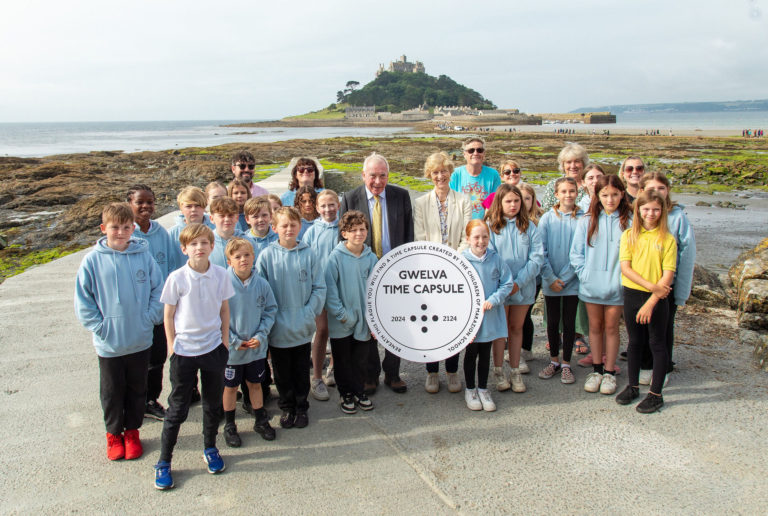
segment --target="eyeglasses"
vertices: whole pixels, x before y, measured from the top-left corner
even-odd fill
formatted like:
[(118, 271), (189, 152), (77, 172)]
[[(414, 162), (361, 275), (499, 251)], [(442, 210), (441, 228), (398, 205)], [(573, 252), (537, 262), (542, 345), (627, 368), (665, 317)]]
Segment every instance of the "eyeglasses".
[(314, 173), (315, 169), (311, 166), (301, 166), (296, 168), (297, 173), (302, 173), (307, 174)]
[(641, 165), (635, 166), (628, 165), (624, 167), (624, 171), (630, 173), (634, 171), (641, 172), (645, 169), (644, 165)]
[(469, 148), (464, 151), (468, 153), (469, 154), (474, 154), (476, 151), (479, 155), (480, 154), (484, 153), (484, 148), (482, 147), (478, 147), (480, 148)]
[(509, 169), (503, 170), (503, 175), (505, 175), (506, 176), (511, 174), (518, 175), (520, 174), (521, 170), (520, 168), (515, 168), (513, 169)]
[(249, 163), (250, 164), (237, 163), (236, 166), (239, 167), (240, 170), (245, 170), (246, 168), (250, 170), (254, 170), (255, 166), (255, 164)]

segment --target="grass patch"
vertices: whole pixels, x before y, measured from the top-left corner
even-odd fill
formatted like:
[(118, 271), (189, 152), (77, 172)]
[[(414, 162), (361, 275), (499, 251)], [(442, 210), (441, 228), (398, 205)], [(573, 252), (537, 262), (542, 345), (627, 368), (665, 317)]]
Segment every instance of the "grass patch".
[(426, 192), (431, 190), (434, 188), (434, 184), (429, 180), (425, 178), (420, 178), (409, 175), (396, 172), (389, 172), (389, 182), (418, 192)]
[(340, 119), (344, 119), (345, 115), (345, 110), (348, 104), (337, 104), (334, 109), (329, 109), (330, 106), (320, 110), (307, 113), (300, 115), (286, 117), (282, 120), (307, 120), (330, 119), (338, 120)]
[(12, 249), (17, 252), (6, 253), (6, 255), (0, 258), (0, 282), (7, 278), (21, 273), (32, 266), (44, 264), (73, 253), (89, 246), (85, 246), (71, 249), (65, 249), (58, 247), (50, 249), (35, 251), (25, 254), (18, 254), (18, 250), (12, 246), (6, 249)]
[(342, 172), (355, 172), (362, 173), (362, 162), (344, 163), (331, 161), (324, 159), (319, 160), (325, 170), (332, 170)]
[(277, 164), (255, 165), (254, 172), (252, 178), (252, 182), (258, 182), (267, 178), (279, 172), (284, 168), (288, 166), (289, 162), (286, 162)]

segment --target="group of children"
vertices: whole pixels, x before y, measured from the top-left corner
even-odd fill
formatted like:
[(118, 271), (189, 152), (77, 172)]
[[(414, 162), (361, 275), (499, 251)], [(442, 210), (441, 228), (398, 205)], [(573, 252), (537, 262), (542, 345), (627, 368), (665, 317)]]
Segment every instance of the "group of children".
[[(163, 420), (160, 457), (155, 467), (155, 488), (172, 488), (171, 458), (181, 424), (186, 420), (191, 402), (202, 397), (204, 459), (211, 474), (226, 468), (215, 444), (221, 421), (227, 445), (237, 447), (242, 443), (234, 417), (239, 387), (243, 390), (244, 406), (254, 417), (254, 431), (267, 441), (276, 438), (264, 405), (274, 375), (282, 429), (308, 426), (308, 395), (329, 399), (322, 376), (327, 341), (330, 337), (333, 369), (344, 414), (374, 408), (362, 385), (371, 335), (363, 312), (367, 278), (378, 260), (365, 242), (369, 228), (367, 216), (351, 210), (338, 220), (339, 200), (335, 191), (299, 187), (293, 207), (282, 207), (276, 195), (251, 198), (248, 186), (236, 179), (227, 187), (213, 182), (204, 190), (186, 186), (176, 198), (182, 214), (168, 233), (153, 219), (155, 198), (150, 186), (137, 185), (129, 190), (126, 203), (110, 203), (102, 212), (102, 237), (83, 261), (78, 272), (75, 299), (77, 316), (90, 332), (99, 358), (101, 399), (107, 432), (107, 455), (110, 460), (139, 458), (143, 452), (138, 430), (145, 415)], [(486, 295), (483, 321), (473, 342), (464, 350), (465, 401), (470, 410), (496, 410), (487, 386), (492, 356), (495, 371), (501, 369), (507, 342), (512, 390), (525, 392), (520, 363), (523, 329), (537, 294), (537, 276), (545, 293), (550, 362), (538, 376), (549, 379), (559, 373), (564, 384), (576, 381), (570, 367), (574, 341), (574, 320), (579, 300), (587, 304), (594, 371), (586, 379), (585, 390), (612, 394), (616, 388), (614, 367), (619, 345), (619, 319), (623, 310), (629, 337), (629, 385), (615, 400), (626, 405), (638, 397), (639, 363), (647, 345), (654, 360), (650, 394), (637, 407), (640, 412), (655, 412), (663, 403), (661, 392), (669, 366), (674, 305), (671, 301), (677, 256), (676, 236), (690, 229), (682, 211), (669, 198), (669, 183), (661, 173), (644, 176), (640, 195), (631, 207), (620, 178), (610, 175), (597, 178), (586, 215), (576, 202), (578, 188), (574, 179), (562, 178), (555, 185), (556, 206), (542, 216), (537, 209), (534, 190), (527, 185), (501, 184), (484, 218), (472, 220), (465, 229), (469, 246), (462, 254), (479, 273)], [(166, 356), (170, 356), (171, 391), (166, 411), (158, 401)]]

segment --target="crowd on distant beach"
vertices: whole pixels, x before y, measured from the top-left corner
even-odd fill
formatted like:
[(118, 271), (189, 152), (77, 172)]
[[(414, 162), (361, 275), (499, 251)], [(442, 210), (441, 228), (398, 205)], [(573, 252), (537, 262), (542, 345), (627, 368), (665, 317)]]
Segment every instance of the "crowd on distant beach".
[[(82, 262), (76, 279), (75, 306), (78, 319), (91, 332), (99, 362), (101, 399), (109, 460), (136, 459), (144, 453), (138, 431), (145, 417), (163, 421), (159, 459), (154, 467), (156, 489), (173, 488), (171, 461), (179, 431), (192, 403), (202, 400), (204, 460), (209, 473), (220, 473), (226, 466), (215, 442), (221, 423), (227, 447), (242, 446), (235, 415), (238, 397), (252, 419), (254, 431), (267, 441), (277, 438), (266, 407), (276, 385), (281, 429), (309, 426), (309, 397), (325, 402), (331, 398), (328, 387), (336, 386), (342, 414), (372, 410), (382, 371), (384, 384), (395, 393), (405, 394), (409, 387), (400, 375), (401, 358), (385, 348), (383, 361), (364, 314), (368, 276), (382, 257), (399, 246), (414, 241), (431, 241), (451, 247), (475, 268), (484, 288), (483, 318), (473, 342), (444, 361), (448, 392), (464, 392), (464, 403), (470, 411), (496, 411), (489, 383), (498, 391), (526, 392), (524, 376), (531, 371), (534, 324), (530, 316), (533, 304), (543, 290), (549, 361), (537, 374), (542, 381), (557, 377), (565, 385), (576, 383), (572, 355), (585, 355), (576, 363), (591, 370), (584, 379), (584, 391), (612, 396), (617, 390), (618, 359), (627, 358), (628, 382), (614, 400), (624, 406), (640, 398), (640, 385), (651, 386), (636, 411), (649, 414), (663, 407), (662, 391), (673, 368), (674, 321), (677, 307), (684, 305), (691, 291), (696, 239), (682, 207), (670, 199), (671, 184), (662, 172), (649, 171), (641, 157), (627, 156), (616, 175), (606, 174), (581, 145), (568, 143), (556, 158), (562, 176), (548, 183), (539, 201), (519, 162), (505, 157), (496, 168), (486, 165), (486, 141), (475, 135), (462, 142), (464, 164), (456, 168), (445, 151), (426, 157), (423, 174), (435, 187), (411, 203), (409, 191), (389, 183), (389, 162), (374, 152), (362, 162), (362, 184), (341, 196), (324, 186), (322, 165), (315, 157), (297, 157), (290, 161), (288, 190), (279, 197), (252, 182), (256, 159), (246, 150), (231, 158), (231, 182), (183, 187), (177, 197), (180, 214), (169, 232), (153, 219), (156, 199), (150, 185), (137, 184), (126, 190), (126, 203), (111, 203), (103, 209), (100, 240)], [(440, 391), (439, 362), (426, 363), (426, 392)], [(165, 361), (170, 361), (168, 408), (160, 402)], [(629, 338), (626, 352), (619, 354), (621, 316)]]
[(765, 132), (761, 129), (743, 129), (742, 132), (742, 137), (748, 138), (752, 138), (754, 137), (758, 138), (762, 138)]

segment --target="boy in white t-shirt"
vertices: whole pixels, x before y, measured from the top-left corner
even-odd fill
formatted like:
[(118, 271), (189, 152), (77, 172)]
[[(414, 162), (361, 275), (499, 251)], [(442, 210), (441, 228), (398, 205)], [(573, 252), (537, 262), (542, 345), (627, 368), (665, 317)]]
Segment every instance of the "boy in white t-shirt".
[(224, 470), (225, 466), (216, 446), (224, 386), (224, 371), (229, 355), (229, 323), (230, 319), (228, 299), (234, 295), (234, 290), (225, 269), (209, 262), (209, 258), (214, 246), (214, 235), (211, 229), (201, 224), (188, 224), (179, 235), (182, 252), (189, 258), (187, 264), (170, 274), (165, 284), (160, 301), (165, 304), (164, 319), (170, 358), (170, 378), (172, 389), (162, 431), (160, 459), (155, 466), (155, 488), (160, 489), (172, 489), (171, 460), (181, 424), (187, 419), (191, 395), (200, 372), (203, 397), (203, 417), (204, 457), (210, 473), (215, 474)]

